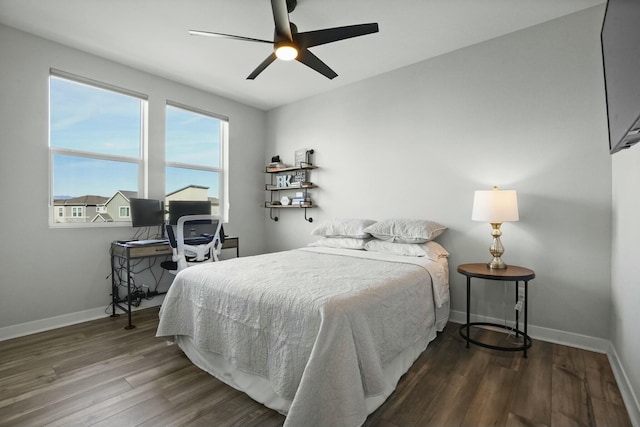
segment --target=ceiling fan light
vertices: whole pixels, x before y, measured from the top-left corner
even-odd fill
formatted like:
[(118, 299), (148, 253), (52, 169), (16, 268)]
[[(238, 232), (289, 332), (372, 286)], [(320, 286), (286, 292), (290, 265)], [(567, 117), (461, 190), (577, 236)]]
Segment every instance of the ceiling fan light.
[(288, 61), (292, 60), (296, 58), (298, 54), (298, 50), (294, 46), (288, 45), (281, 45), (276, 48), (275, 53), (278, 59), (285, 60), (283, 61)]

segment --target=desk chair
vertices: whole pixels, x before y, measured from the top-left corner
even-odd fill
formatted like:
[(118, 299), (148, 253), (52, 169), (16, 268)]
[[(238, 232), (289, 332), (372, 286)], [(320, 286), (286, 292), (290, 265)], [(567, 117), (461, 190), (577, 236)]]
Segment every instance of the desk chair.
[[(223, 239), (221, 234), (222, 222), (220, 217), (209, 215), (187, 215), (179, 218), (175, 234), (173, 226), (166, 224), (166, 230), (170, 245), (173, 251), (172, 261), (166, 261), (161, 263), (161, 267), (166, 269), (174, 274), (190, 266), (205, 262), (219, 261), (218, 256), (221, 250)], [(192, 227), (193, 232), (197, 229), (200, 235), (185, 238), (185, 227)], [(193, 242), (193, 237), (196, 237), (197, 242)]]

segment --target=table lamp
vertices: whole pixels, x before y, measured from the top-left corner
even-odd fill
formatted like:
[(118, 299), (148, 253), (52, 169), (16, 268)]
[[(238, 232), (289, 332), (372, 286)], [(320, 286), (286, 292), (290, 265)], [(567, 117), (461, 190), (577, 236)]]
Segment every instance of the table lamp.
[(493, 190), (483, 191), (484, 190), (475, 191), (472, 215), (472, 220), (479, 221), (489, 222), (492, 227), (493, 242), (489, 251), (494, 258), (487, 264), (490, 269), (504, 269), (508, 266), (502, 261), (501, 257), (504, 252), (504, 248), (499, 237), (502, 235), (500, 228), (503, 222), (514, 221), (518, 221), (519, 219), (517, 200), (517, 195), (515, 190), (498, 190), (498, 187), (494, 187)]

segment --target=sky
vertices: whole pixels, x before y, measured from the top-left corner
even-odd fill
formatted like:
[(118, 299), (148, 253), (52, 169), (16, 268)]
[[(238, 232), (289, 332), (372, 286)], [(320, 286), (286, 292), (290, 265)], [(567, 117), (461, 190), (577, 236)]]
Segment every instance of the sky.
[[(140, 159), (141, 153), (143, 101), (137, 98), (93, 87), (52, 76), (50, 80), (50, 145), (56, 148), (69, 149), (106, 156), (123, 156), (129, 160)], [(64, 153), (55, 153), (53, 157), (53, 196), (76, 197), (86, 195), (98, 195), (110, 197), (118, 190), (135, 191), (137, 187), (138, 165), (129, 161), (116, 161), (104, 158), (98, 159)], [(220, 167), (220, 120), (208, 116), (167, 105), (166, 114), (166, 161), (211, 167)], [(166, 172), (166, 194), (191, 184), (209, 187), (209, 197), (218, 197), (218, 172), (200, 171), (170, 166)]]

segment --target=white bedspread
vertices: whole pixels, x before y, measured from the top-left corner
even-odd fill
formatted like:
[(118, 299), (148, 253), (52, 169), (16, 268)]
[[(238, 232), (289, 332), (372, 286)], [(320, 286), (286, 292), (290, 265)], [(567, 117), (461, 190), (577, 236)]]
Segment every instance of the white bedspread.
[(238, 369), (268, 378), (277, 394), (292, 402), (284, 426), (359, 426), (366, 418), (365, 397), (380, 395), (384, 389), (382, 369), (406, 348), (425, 336), (427, 328), (435, 323), (435, 305), (440, 305), (448, 300), (448, 271), (445, 263), (437, 263), (424, 258), (405, 257), (360, 251), (319, 248), (304, 249), (228, 260), (189, 268), (179, 273), (165, 298), (161, 311), (157, 336), (187, 335), (199, 349), (220, 354)]

